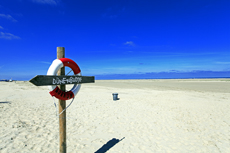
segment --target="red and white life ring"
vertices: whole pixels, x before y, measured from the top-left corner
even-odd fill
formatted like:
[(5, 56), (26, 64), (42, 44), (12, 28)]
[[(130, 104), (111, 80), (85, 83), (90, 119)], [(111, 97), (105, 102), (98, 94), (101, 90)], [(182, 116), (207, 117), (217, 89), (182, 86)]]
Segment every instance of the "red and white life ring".
[[(58, 70), (63, 67), (65, 66), (70, 67), (73, 71), (75, 75), (81, 76), (81, 71), (79, 67), (73, 60), (66, 58), (61, 58), (53, 61), (47, 72), (47, 75), (57, 75)], [(67, 92), (60, 90), (58, 86), (53, 85), (49, 86), (48, 87), (50, 91), (51, 96), (55, 96), (57, 98), (61, 100), (68, 100), (72, 98), (77, 94), (80, 89), (81, 85), (79, 84), (74, 84), (73, 88), (69, 91)]]

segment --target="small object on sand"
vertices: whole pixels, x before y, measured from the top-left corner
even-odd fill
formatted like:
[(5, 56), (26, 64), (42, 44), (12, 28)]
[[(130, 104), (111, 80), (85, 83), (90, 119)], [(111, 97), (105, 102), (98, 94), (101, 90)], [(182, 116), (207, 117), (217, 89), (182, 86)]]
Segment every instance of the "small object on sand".
[(118, 95), (118, 93), (113, 93), (112, 96), (113, 94), (113, 99), (114, 101), (119, 100)]

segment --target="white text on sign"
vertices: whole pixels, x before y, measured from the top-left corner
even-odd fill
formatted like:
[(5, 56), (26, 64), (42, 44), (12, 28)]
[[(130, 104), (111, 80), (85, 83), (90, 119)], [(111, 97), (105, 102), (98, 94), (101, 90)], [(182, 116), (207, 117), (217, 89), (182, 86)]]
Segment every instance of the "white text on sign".
[(53, 78), (53, 82), (54, 86), (56, 84), (63, 84), (72, 83), (76, 83), (76, 84), (81, 82), (82, 80), (82, 78), (80, 77), (71, 77), (68, 79), (65, 78), (61, 79), (57, 78)]

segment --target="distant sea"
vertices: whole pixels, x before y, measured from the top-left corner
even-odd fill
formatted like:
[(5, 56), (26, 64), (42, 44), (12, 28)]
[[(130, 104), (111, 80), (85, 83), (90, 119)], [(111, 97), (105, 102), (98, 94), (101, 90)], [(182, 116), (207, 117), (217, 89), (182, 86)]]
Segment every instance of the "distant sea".
[(150, 73), (128, 74), (109, 74), (99, 75), (95, 75), (95, 79), (98, 80), (110, 80), (129, 79), (201, 79), (225, 78), (230, 78), (230, 71), (193, 71), (191, 72), (154, 72)]
[[(83, 72), (83, 76), (95, 76), (95, 80), (112, 80), (131, 79), (194, 79), (221, 78), (230, 78), (230, 71), (198, 71), (186, 72), (173, 71), (169, 72), (156, 72), (146, 73), (128, 74), (110, 74), (94, 75), (92, 74), (88, 75)], [(17, 81), (28, 81), (34, 77), (34, 76), (30, 75), (32, 76), (12, 76), (4, 78), (1, 78), (0, 76), (0, 81), (5, 81), (10, 79), (8, 78), (12, 78), (12, 80)]]

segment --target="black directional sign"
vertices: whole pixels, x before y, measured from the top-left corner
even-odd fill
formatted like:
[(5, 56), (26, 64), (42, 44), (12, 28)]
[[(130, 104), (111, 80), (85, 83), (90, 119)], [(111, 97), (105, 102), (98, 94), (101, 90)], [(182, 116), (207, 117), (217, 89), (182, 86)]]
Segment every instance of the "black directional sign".
[(64, 76), (48, 75), (38, 75), (36, 76), (29, 81), (30, 82), (37, 86), (41, 86), (54, 85), (58, 85), (73, 84), (90, 83), (94, 83), (95, 81), (95, 80), (94, 76), (75, 76), (77, 75), (68, 76), (62, 75)]

